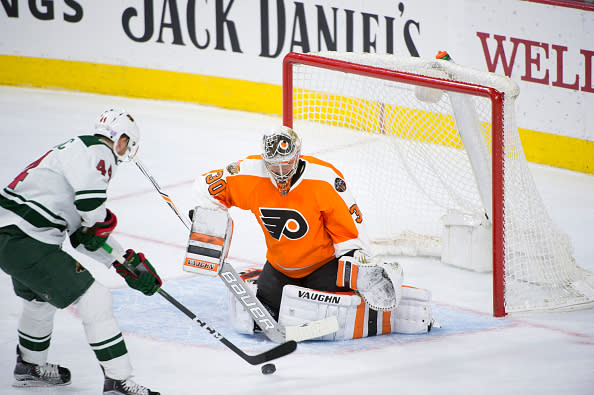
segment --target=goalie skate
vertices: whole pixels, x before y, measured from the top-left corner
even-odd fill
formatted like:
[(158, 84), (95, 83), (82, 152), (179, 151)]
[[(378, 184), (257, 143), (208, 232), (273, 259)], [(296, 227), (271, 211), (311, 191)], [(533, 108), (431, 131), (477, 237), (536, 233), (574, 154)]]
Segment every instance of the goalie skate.
[(42, 387), (67, 385), (71, 383), (71, 375), (70, 370), (64, 367), (54, 364), (45, 363), (44, 365), (39, 365), (23, 361), (18, 346), (17, 347), (17, 362), (14, 371), (14, 375), (15, 381), (12, 386), (19, 387)]

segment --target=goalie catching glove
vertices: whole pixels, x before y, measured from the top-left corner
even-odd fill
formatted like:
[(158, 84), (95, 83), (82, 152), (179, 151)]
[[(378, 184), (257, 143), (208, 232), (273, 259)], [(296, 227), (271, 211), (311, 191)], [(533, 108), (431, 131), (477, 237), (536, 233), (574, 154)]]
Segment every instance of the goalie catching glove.
[(104, 220), (100, 222), (96, 222), (92, 227), (82, 227), (77, 230), (70, 236), (70, 240), (73, 247), (76, 248), (81, 244), (89, 251), (97, 251), (106, 241), (117, 225), (117, 217), (107, 208), (106, 216)]
[(154, 268), (146, 258), (143, 253), (136, 253), (133, 249), (128, 249), (124, 255), (125, 265), (116, 261), (113, 265), (119, 275), (122, 276), (130, 287), (139, 291), (148, 296), (152, 295), (162, 286), (162, 281)]
[(358, 292), (368, 306), (374, 310), (383, 311), (387, 311), (395, 309), (400, 302), (401, 296), (402, 277), (403, 277), (402, 267), (397, 262), (380, 262), (376, 259), (369, 256), (360, 250), (356, 250), (353, 256), (342, 256), (339, 260), (339, 265), (336, 284), (340, 287), (348, 287)]

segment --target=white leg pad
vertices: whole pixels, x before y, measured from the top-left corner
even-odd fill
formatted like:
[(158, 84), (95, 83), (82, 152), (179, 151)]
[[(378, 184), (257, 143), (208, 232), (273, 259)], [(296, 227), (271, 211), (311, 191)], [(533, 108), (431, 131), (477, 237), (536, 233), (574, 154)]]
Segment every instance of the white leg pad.
[[(49, 303), (38, 301), (28, 301), (24, 300), (22, 313), (18, 325), (19, 337), (29, 342), (40, 343), (50, 340), (53, 329), (54, 316), (57, 309)], [(21, 352), (22, 358), (27, 362), (41, 365), (46, 364), (49, 347), (41, 351), (34, 351), (23, 347), (19, 347)]]
[(391, 311), (379, 311), (369, 308), (358, 295), (347, 293), (333, 293), (323, 292), (291, 285), (284, 286), (279, 315), (279, 323), (285, 326), (296, 326), (333, 316), (337, 317), (339, 330), (335, 333), (318, 338), (314, 340), (344, 340), (391, 333), (416, 334), (427, 333), (433, 320), (431, 309), (431, 294), (429, 290), (409, 287), (401, 287), (401, 298), (399, 306)]
[[(101, 347), (108, 347), (114, 344), (109, 343), (105, 344), (105, 340), (114, 339), (113, 343), (118, 343), (124, 341), (118, 324), (113, 314), (113, 299), (110, 291), (106, 287), (95, 281), (87, 291), (81, 296), (76, 304), (76, 308), (82, 320), (86, 335), (88, 341), (90, 345), (101, 343)], [(99, 361), (105, 370), (106, 376), (115, 379), (125, 379), (131, 376), (132, 372), (132, 367), (130, 362), (128, 352), (118, 357), (104, 361)], [(97, 348), (92, 349), (97, 352)]]
[(362, 302), (361, 298), (353, 293), (353, 294), (323, 292), (301, 287), (290, 285), (286, 285), (283, 289), (283, 293), (279, 315), (279, 324), (286, 326), (298, 326), (310, 322), (333, 316), (337, 317), (339, 328), (340, 329), (336, 332), (314, 340), (343, 340), (352, 338), (355, 324), (358, 307)]
[(426, 289), (416, 288), (404, 286), (402, 289), (402, 298), (398, 307), (392, 311), (390, 320), (391, 324), (391, 331), (396, 333), (413, 334), (427, 333), (430, 325), (433, 323), (433, 318), (431, 306), (431, 292)]
[[(253, 335), (254, 331), (254, 321), (249, 313), (233, 293), (228, 290), (227, 289), (230, 320), (233, 327), (237, 332), (244, 334)], [(255, 294), (257, 289), (257, 285), (246, 281), (243, 285), (251, 288)]]

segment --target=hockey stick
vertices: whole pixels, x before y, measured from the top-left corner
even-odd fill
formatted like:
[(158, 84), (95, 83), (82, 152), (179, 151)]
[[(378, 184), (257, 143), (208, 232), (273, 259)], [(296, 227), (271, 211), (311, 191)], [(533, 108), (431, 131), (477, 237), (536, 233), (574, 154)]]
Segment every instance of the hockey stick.
[(138, 158), (133, 158), (135, 163), (142, 173), (152, 184), (156, 190), (161, 196), (163, 199), (175, 213), (188, 230), (191, 229), (191, 225), (187, 219), (181, 214), (171, 199), (168, 194), (163, 191), (154, 177), (150, 174), (146, 168)]
[[(265, 352), (255, 355), (248, 355), (240, 349), (216, 330), (208, 325), (207, 323), (199, 318), (191, 311), (160, 287), (157, 292), (164, 298), (191, 319), (203, 328), (214, 337), (234, 352), (251, 365), (258, 365), (284, 356), (291, 353), (296, 350), (297, 344), (294, 340), (287, 341)], [(123, 257), (123, 253), (115, 252), (111, 246), (104, 244), (103, 249), (113, 256), (115, 259), (133, 273), (136, 273), (135, 268), (129, 265)]]
[[(278, 343), (282, 343), (288, 340), (302, 341), (319, 337), (336, 332), (338, 329), (338, 322), (335, 316), (312, 322), (299, 326), (285, 327), (279, 324), (257, 298), (251, 288), (245, 286), (243, 281), (232, 265), (227, 262), (223, 261), (219, 275), (225, 285), (241, 304), (269, 339)], [(187, 219), (181, 214), (170, 197), (161, 188), (156, 180), (138, 158), (133, 159), (137, 166), (143, 174), (152, 184), (163, 199), (174, 212), (187, 229), (191, 231), (191, 225)]]

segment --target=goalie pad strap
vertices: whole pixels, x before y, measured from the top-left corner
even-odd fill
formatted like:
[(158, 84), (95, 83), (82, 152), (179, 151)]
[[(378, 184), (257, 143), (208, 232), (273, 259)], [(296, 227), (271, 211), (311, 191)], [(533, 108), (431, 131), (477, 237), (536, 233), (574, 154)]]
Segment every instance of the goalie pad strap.
[(368, 327), (368, 336), (376, 336), (377, 334), (377, 328), (378, 312), (375, 310), (369, 310)]
[(369, 337), (378, 335), (387, 334), (392, 332), (391, 327), (391, 311), (380, 311), (369, 309), (368, 311), (369, 313), (367, 323), (368, 323), (367, 332), (367, 336)]

